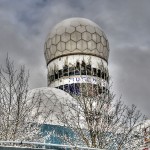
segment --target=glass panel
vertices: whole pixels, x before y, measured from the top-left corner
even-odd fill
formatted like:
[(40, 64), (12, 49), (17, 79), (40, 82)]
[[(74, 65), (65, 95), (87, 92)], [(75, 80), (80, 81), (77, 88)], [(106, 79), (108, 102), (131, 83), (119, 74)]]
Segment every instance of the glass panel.
[(51, 81), (54, 81), (54, 75), (51, 75)]
[(51, 76), (49, 74), (48, 77), (49, 82), (51, 82)]
[(80, 70), (80, 63), (78, 61), (76, 64), (76, 69)]
[(74, 72), (75, 68), (74, 67), (70, 67), (69, 70), (69, 76), (75, 75), (74, 74), (75, 70)]
[(70, 92), (68, 84), (65, 84), (64, 87), (64, 91), (68, 92), (69, 93)]
[(97, 76), (100, 77), (101, 77), (101, 71), (102, 70), (98, 69)]
[(68, 66), (66, 64), (63, 68), (63, 74), (64, 76), (68, 76)]
[(86, 65), (84, 61), (82, 61), (81, 68), (81, 75), (86, 75)]
[(75, 92), (74, 84), (70, 84), (69, 86), (70, 94), (74, 94)]
[(81, 75), (86, 75), (86, 72), (85, 67), (83, 70), (81, 67)]
[(85, 69), (86, 65), (84, 61), (83, 60), (81, 66), (82, 67), (84, 67)]
[(104, 78), (106, 81), (106, 73), (104, 71)]
[(109, 82), (109, 73), (107, 71), (106, 76), (106, 81)]
[(59, 77), (59, 78), (63, 77), (63, 71), (61, 70), (58, 71)]
[(71, 94), (80, 94), (80, 84), (78, 83), (76, 84), (71, 84), (65, 85), (64, 90), (70, 93)]
[(102, 93), (102, 89), (99, 85), (98, 87), (98, 93), (101, 94)]
[(58, 72), (55, 72), (55, 79), (58, 79)]
[(105, 93), (106, 93), (106, 88), (104, 87), (102, 87), (102, 92)]
[(80, 75), (80, 69), (79, 71), (76, 67), (75, 71), (75, 75)]
[(87, 71), (87, 75), (91, 75), (91, 65), (90, 64), (86, 66)]
[(103, 71), (102, 73), (102, 78), (103, 80), (105, 75)]
[(80, 85), (81, 84), (77, 83), (75, 85), (75, 90), (76, 94), (80, 94)]
[(63, 85), (62, 85), (58, 87), (60, 88), (59, 89), (63, 90)]
[(93, 68), (93, 73), (92, 71), (93, 76), (97, 76), (97, 69), (95, 68)]

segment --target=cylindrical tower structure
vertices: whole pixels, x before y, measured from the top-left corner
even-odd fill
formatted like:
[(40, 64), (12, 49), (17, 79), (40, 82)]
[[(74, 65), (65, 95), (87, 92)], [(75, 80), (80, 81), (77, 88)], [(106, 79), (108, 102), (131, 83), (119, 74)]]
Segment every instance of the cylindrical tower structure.
[(48, 82), (48, 87), (56, 87), (65, 91), (72, 94), (75, 93), (80, 93), (86, 88), (87, 94), (96, 89), (95, 93), (100, 93), (105, 91), (106, 92), (108, 88), (109, 76), (107, 64), (108, 64), (109, 48), (109, 44), (107, 38), (105, 34), (99, 26), (95, 23), (87, 19), (83, 18), (71, 18), (63, 21), (58, 24), (52, 29), (47, 38), (45, 44), (44, 52), (48, 70), (48, 76), (47, 74)]

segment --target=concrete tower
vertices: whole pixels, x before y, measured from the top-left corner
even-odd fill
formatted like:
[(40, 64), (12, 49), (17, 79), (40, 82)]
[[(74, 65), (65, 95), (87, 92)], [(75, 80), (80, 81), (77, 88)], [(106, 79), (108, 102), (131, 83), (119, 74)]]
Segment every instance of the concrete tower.
[(108, 64), (109, 48), (109, 44), (107, 38), (105, 34), (99, 26), (93, 22), (87, 19), (83, 18), (71, 18), (63, 21), (59, 23), (52, 29), (47, 38), (45, 44), (44, 52), (48, 70), (48, 76), (47, 74), (48, 84), (49, 87), (55, 87), (63, 90), (71, 94), (83, 92), (85, 90), (88, 94), (95, 89), (94, 93), (100, 93), (108, 91), (108, 84), (109, 76), (107, 64)]

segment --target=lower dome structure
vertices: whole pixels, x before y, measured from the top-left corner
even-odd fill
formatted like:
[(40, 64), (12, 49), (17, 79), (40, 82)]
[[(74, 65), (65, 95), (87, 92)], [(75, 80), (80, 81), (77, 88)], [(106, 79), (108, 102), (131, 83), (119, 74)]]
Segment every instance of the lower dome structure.
[[(41, 88), (37, 88), (32, 90), (28, 92), (27, 99), (28, 100), (30, 106), (30, 103), (34, 104), (34, 107), (30, 115), (31, 125), (32, 127), (32, 124), (34, 128), (35, 123), (38, 128), (38, 130), (36, 131), (39, 136), (39, 137), (43, 137), (42, 140), (44, 139), (45, 143), (60, 144), (64, 144), (65, 142), (64, 138), (62, 137), (65, 137), (71, 140), (74, 140), (75, 136), (75, 134), (72, 129), (66, 126), (58, 119), (62, 114), (62, 112), (64, 112), (69, 116), (70, 115), (68, 112), (69, 107), (66, 107), (70, 104), (73, 104), (73, 97), (64, 91), (56, 88), (44, 87)], [(56, 146), (46, 146), (46, 148), (51, 149), (58, 149), (60, 148), (56, 148)], [(65, 107), (65, 111), (64, 110)]]
[(55, 88), (45, 87), (40, 88), (34, 89), (28, 92), (27, 100), (28, 102), (33, 104), (34, 102), (34, 108), (32, 112), (31, 113), (31, 121), (33, 117), (37, 123), (41, 123), (61, 125), (57, 120), (57, 115), (58, 117), (61, 113), (61, 108), (60, 108), (62, 104), (68, 101), (72, 101), (73, 98), (67, 93), (62, 90)]

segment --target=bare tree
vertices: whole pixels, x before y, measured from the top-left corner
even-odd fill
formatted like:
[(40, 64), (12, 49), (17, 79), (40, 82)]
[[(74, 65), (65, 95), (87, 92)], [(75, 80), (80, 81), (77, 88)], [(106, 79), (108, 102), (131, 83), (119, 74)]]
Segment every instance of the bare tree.
[[(20, 69), (16, 69), (14, 65), (14, 62), (9, 59), (8, 55), (6, 59), (6, 63), (5, 67), (1, 67), (0, 70), (0, 140), (14, 140), (12, 141), (18, 140), (37, 141), (44, 140), (41, 135), (40, 133), (41, 127), (40, 129), (41, 124), (45, 123), (46, 119), (51, 115), (49, 114), (53, 111), (47, 109), (45, 114), (43, 115), (41, 114), (45, 112), (42, 110), (46, 108), (44, 108), (40, 95), (42, 94), (40, 92), (35, 94), (33, 93), (32, 97), (28, 98), (27, 98), (29, 86), (28, 87), (29, 74), (26, 70), (24, 66), (21, 66)], [(47, 101), (49, 101), (49, 98), (47, 98)], [(38, 120), (41, 119), (40, 121)]]
[[(141, 139), (143, 137), (137, 128), (139, 120), (142, 120), (142, 115), (140, 111), (139, 112), (134, 104), (130, 107), (124, 105), (120, 100), (115, 102), (114, 95), (105, 90), (101, 90), (96, 86), (86, 84), (83, 86), (80, 94), (74, 94), (72, 99), (64, 99), (60, 101), (57, 97), (53, 92), (49, 95), (49, 92), (47, 88), (43, 91), (39, 90), (38, 92), (28, 92), (28, 87), (29, 73), (26, 71), (24, 66), (21, 66), (19, 70), (15, 69), (14, 63), (10, 61), (9, 57), (6, 58), (6, 66), (0, 68), (0, 140), (16, 140), (39, 141), (44, 141), (43, 135), (40, 132), (42, 124), (47, 123), (55, 123), (56, 121), (70, 130), (75, 134), (72, 137), (62, 134), (61, 138), (67, 143), (74, 145), (85, 145), (89, 147), (98, 148), (112, 149), (120, 150), (124, 148), (129, 149), (139, 149), (137, 148), (141, 143)], [(53, 130), (51, 133), (47, 134), (47, 137), (51, 135), (48, 134), (54, 134)]]
[(9, 57), (7, 55), (6, 62), (6, 67), (4, 68), (1, 67), (0, 70), (0, 111), (1, 109), (0, 115), (1, 119), (0, 120), (1, 135), (0, 137), (5, 139), (5, 140), (9, 139), (9, 138), (14, 140), (16, 138), (16, 134), (20, 125), (21, 122), (25, 120), (24, 119), (26, 114), (26, 104), (25, 100), (27, 95), (28, 89), (28, 84), (29, 74), (25, 72), (25, 68), (23, 65), (18, 72), (14, 67), (14, 63), (10, 61)]
[[(65, 137), (67, 142), (73, 144), (77, 145), (78, 144), (85, 145), (89, 147), (105, 149), (109, 149), (114, 150), (112, 149), (120, 150), (124, 148), (129, 149), (136, 149), (141, 143), (142, 138), (141, 132), (136, 131), (139, 120), (140, 122), (143, 118), (143, 117), (140, 111), (139, 112), (134, 104), (130, 108), (122, 103), (121, 100), (115, 101), (114, 96), (108, 92), (104, 91), (103, 93), (95, 94), (96, 89), (92, 95), (91, 91), (85, 93), (91, 93), (86, 96), (86, 95), (82, 93), (79, 95), (74, 94), (74, 99), (71, 101), (62, 102), (61, 107), (61, 115), (58, 116), (58, 120), (73, 131), (76, 135), (75, 138), (69, 138), (69, 139)], [(84, 88), (85, 90), (90, 88)]]

